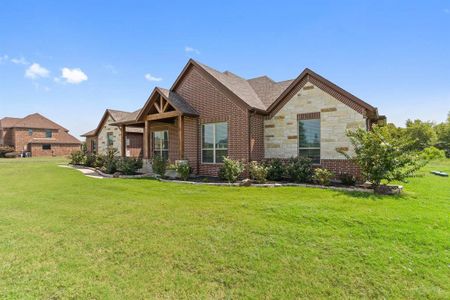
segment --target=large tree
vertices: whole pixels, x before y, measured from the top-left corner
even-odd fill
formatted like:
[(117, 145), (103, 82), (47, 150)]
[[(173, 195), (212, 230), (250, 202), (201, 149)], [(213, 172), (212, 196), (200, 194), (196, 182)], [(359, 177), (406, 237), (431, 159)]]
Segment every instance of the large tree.
[(406, 123), (405, 136), (412, 141), (410, 145), (411, 149), (422, 150), (435, 144), (437, 140), (436, 132), (433, 128), (434, 124), (432, 122), (428, 122), (422, 121), (417, 119), (413, 121), (408, 119)]
[(450, 157), (450, 111), (448, 114), (447, 121), (439, 124), (434, 127), (437, 137), (436, 147), (445, 151), (447, 157)]

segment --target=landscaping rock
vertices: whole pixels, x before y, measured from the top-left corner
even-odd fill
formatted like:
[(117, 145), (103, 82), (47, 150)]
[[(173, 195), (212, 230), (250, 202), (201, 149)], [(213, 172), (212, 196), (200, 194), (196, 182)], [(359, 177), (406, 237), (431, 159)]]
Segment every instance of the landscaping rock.
[(252, 183), (250, 179), (247, 178), (247, 179), (242, 180), (239, 185), (240, 186), (251, 186)]

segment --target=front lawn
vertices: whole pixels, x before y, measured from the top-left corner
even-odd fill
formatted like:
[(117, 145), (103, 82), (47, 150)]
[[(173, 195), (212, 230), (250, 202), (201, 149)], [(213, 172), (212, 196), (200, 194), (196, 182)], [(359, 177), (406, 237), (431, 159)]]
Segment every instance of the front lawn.
[(450, 173), (450, 160), (427, 165), (422, 177), (412, 179), (405, 187), (405, 193), (399, 197), (370, 195), (309, 188), (237, 188), (183, 185), (140, 179), (95, 179), (86, 177), (76, 170), (58, 167), (59, 159), (28, 159), (10, 160), (0, 159), (0, 298), (111, 298), (124, 299), (155, 298), (274, 298), (278, 299), (301, 298), (449, 298), (450, 258), (449, 252), (450, 230), (450, 179), (429, 174), (433, 168)]

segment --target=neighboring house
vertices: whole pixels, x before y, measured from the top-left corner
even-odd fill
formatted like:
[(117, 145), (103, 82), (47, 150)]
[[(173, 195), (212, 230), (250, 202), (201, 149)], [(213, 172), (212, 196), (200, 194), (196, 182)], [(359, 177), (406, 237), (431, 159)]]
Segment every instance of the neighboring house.
[(194, 174), (216, 176), (225, 155), (245, 162), (273, 158), (286, 159), (300, 155), (310, 157), (317, 166), (321, 166), (337, 173), (343, 172), (357, 174), (359, 169), (336, 150), (352, 152), (352, 146), (346, 135), (346, 129), (362, 128), (369, 130), (373, 124), (384, 118), (379, 116), (376, 108), (357, 98), (309, 69), (305, 69), (296, 79), (276, 82), (266, 76), (249, 79), (245, 79), (228, 71), (220, 72), (193, 60), (189, 61), (169, 90), (156, 87), (141, 110), (132, 118), (110, 123), (119, 127), (121, 132), (138, 127), (143, 128), (143, 159), (150, 159), (156, 155), (160, 155), (171, 161), (180, 160), (187, 160), (192, 168)]
[(105, 154), (110, 147), (118, 150), (122, 156), (133, 157), (142, 157), (143, 128), (127, 126), (125, 137), (126, 137), (124, 143), (125, 149), (122, 148), (122, 133), (120, 128), (110, 124), (121, 121), (134, 120), (139, 112), (139, 110), (131, 113), (117, 110), (107, 109), (103, 115), (96, 129), (93, 130), (82, 135), (82, 136), (86, 138), (86, 146), (88, 151), (96, 153)]
[(35, 113), (22, 118), (16, 118), (6, 117), (0, 120), (0, 145), (13, 147), (17, 152), (26, 153), (31, 153), (32, 156), (61, 156), (68, 155), (72, 152), (80, 149), (81, 142), (67, 132), (68, 130), (56, 123), (37, 113)]

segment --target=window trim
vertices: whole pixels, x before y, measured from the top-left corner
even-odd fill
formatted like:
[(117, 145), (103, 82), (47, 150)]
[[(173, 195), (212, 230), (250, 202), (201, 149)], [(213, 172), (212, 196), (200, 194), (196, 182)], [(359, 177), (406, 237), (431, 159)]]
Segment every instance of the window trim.
[(46, 129), (45, 132), (45, 137), (47, 138), (51, 138), (53, 137), (53, 133), (51, 129)]
[[(228, 151), (229, 147), (228, 145), (229, 135), (229, 126), (227, 121), (221, 121), (219, 122), (213, 122), (205, 123), (201, 124), (201, 129), (200, 127), (201, 133), (201, 141), (200, 139), (201, 147), (201, 164), (212, 165), (221, 165), (224, 163), (222, 162), (217, 162), (216, 152), (217, 150), (221, 151), (226, 150), (228, 156)], [(225, 148), (216, 148), (216, 125), (219, 124), (226, 124), (227, 126), (227, 147)], [(204, 148), (203, 145), (203, 129), (205, 125), (212, 125), (214, 126), (213, 135), (214, 142), (213, 144), (213, 148)], [(213, 152), (213, 162), (204, 162), (203, 157), (203, 151), (206, 150), (212, 150)]]
[[(167, 142), (168, 146), (167, 149), (163, 149), (163, 147), (161, 147), (160, 152), (160, 156), (163, 157), (163, 152), (167, 152), (167, 160), (169, 160), (169, 154), (170, 143), (169, 134), (169, 130), (165, 129), (163, 130), (158, 130), (152, 131), (152, 156), (156, 155), (155, 154), (155, 133), (164, 132), (162, 133), (167, 132)], [(161, 141), (163, 141), (162, 139)], [(161, 144), (160, 146), (162, 146)]]
[[(322, 126), (321, 121), (320, 112), (318, 113), (313, 113), (299, 114), (297, 118), (297, 135), (298, 139), (297, 148), (297, 154), (299, 158), (301, 156), (299, 151), (304, 150), (319, 150), (319, 162), (312, 162), (313, 165), (320, 165), (322, 160), (321, 151), (322, 136), (321, 131)], [(319, 122), (319, 147), (300, 147), (300, 138), (299, 123), (303, 121), (307, 121), (310, 120), (318, 120)]]

